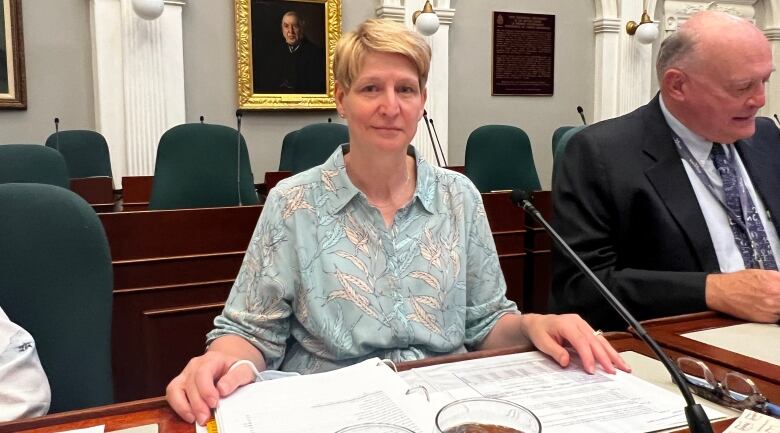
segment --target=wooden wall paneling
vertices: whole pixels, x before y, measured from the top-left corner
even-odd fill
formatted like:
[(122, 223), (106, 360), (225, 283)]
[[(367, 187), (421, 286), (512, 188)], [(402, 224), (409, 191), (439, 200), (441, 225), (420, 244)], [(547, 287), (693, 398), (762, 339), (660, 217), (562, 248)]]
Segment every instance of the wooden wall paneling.
[[(551, 286), (552, 266), (552, 256), (551, 252), (552, 240), (542, 226), (532, 218), (528, 217), (525, 222), (526, 232), (527, 271), (524, 276), (526, 290), (524, 300), (525, 311), (545, 314), (548, 310), (548, 299)], [(550, 191), (534, 191), (530, 200), (548, 222), (552, 222), (552, 199)]]
[(100, 214), (109, 242), (113, 261), (161, 257), (182, 256), (220, 252), (245, 251), (262, 209), (260, 205), (250, 206), (156, 211), (125, 212)]
[(183, 369), (191, 358), (204, 354), (206, 334), (213, 329), (213, 320), (224, 309), (224, 302), (213, 303), (182, 307), (147, 310), (142, 313), (142, 333), (144, 344), (144, 352), (147, 368), (144, 372), (147, 394), (152, 395), (164, 395), (167, 383)]
[(517, 303), (519, 308), (523, 308), (526, 285), (524, 276), (528, 271), (525, 248), (527, 232), (524, 211), (511, 202), (510, 191), (482, 193), (486, 215), (489, 222), (499, 256), (499, 260), (507, 286), (507, 297)]
[[(125, 212), (99, 215), (108, 236), (114, 271), (114, 314), (112, 342), (115, 394), (118, 402), (161, 395), (172, 371), (180, 369), (194, 353), (202, 352), (205, 333), (219, 309), (214, 306), (225, 301), (238, 271), (261, 210), (262, 206), (159, 211)], [(165, 332), (158, 323), (174, 323), (175, 339), (170, 332), (156, 336), (151, 334)], [(182, 310), (190, 312), (180, 317), (162, 313)]]
[(127, 176), (122, 178), (123, 200), (125, 205), (139, 204), (148, 205), (153, 181), (153, 176)]
[(77, 178), (70, 178), (70, 189), (92, 205), (108, 206), (113, 207), (114, 201), (114, 195), (112, 179), (110, 177), (98, 176), (99, 177)]
[[(112, 357), (115, 397), (118, 402), (163, 395), (169, 372), (177, 368), (181, 369), (192, 355), (204, 351), (205, 328), (211, 329), (203, 323), (208, 319), (202, 314), (194, 314), (174, 322), (175, 330), (165, 331), (165, 336), (153, 336), (152, 331), (164, 332), (158, 327), (149, 328), (147, 315), (151, 312), (179, 309), (186, 306), (210, 306), (211, 319), (222, 311), (213, 305), (224, 303), (233, 284), (232, 280), (184, 285), (116, 290), (114, 294), (114, 311), (112, 337)], [(164, 358), (153, 359), (155, 354), (166, 354)], [(174, 335), (170, 340), (163, 339)]]
[(516, 207), (511, 201), (510, 192), (491, 192), (489, 193), (483, 193), (482, 197), (487, 217), (492, 231), (497, 232), (520, 230), (525, 230), (525, 216), (522, 208)]
[(246, 249), (232, 252), (187, 256), (165, 257), (124, 261), (115, 261), (113, 265), (115, 290), (143, 287), (177, 285), (200, 282), (229, 279), (234, 279), (241, 264)]

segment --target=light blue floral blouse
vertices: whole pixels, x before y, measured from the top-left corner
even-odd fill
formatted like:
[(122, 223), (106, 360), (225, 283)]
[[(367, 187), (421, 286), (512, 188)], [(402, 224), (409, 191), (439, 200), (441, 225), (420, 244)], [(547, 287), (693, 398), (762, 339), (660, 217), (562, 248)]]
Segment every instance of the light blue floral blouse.
[(261, 351), (269, 368), (308, 373), (330, 370), (373, 357), (402, 361), (464, 351), (480, 342), (504, 313), (516, 311), (516, 304), (505, 297), (506, 287), (480, 194), (466, 176), (431, 165), (417, 157), (417, 181), (414, 199), (397, 213), (391, 227), (387, 229), (380, 211), (367, 203), (366, 196), (352, 184), (346, 173), (343, 154), (349, 152), (347, 144), (338, 149), (324, 164), (280, 182), (269, 195), (223, 313), (215, 319), (215, 329), (207, 335), (209, 341), (227, 334), (237, 334), (247, 339)]

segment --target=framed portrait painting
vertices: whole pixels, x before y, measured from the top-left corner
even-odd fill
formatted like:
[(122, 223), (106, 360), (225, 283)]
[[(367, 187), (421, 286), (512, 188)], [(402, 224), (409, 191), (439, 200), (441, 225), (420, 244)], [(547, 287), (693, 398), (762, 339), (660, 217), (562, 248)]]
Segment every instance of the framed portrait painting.
[(335, 109), (334, 93), (333, 60), (336, 42), (341, 37), (341, 0), (235, 0), (236, 22), (238, 108), (263, 110), (274, 109)]
[(26, 88), (24, 62), (23, 35), (22, 23), (21, 0), (0, 0), (0, 39), (0, 109), (26, 109)]

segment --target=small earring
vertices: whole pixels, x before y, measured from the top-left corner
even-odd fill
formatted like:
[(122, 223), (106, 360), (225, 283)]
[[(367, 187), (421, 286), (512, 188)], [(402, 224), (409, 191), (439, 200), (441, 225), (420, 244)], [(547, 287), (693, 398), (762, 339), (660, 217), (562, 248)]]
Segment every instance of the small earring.
[(343, 118), (345, 117), (343, 113), (341, 112), (338, 113), (339, 117)]

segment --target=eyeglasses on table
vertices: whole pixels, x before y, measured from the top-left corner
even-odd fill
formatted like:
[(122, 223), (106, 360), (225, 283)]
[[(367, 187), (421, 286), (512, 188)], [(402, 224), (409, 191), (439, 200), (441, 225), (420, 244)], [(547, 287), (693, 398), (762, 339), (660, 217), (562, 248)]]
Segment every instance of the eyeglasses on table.
[(753, 380), (743, 374), (733, 371), (727, 372), (721, 381), (717, 381), (714, 374), (704, 362), (691, 357), (679, 357), (677, 363), (685, 377), (692, 392), (708, 400), (724, 406), (739, 410), (749, 409), (756, 412), (780, 418), (780, 406), (771, 402), (762, 394)]

